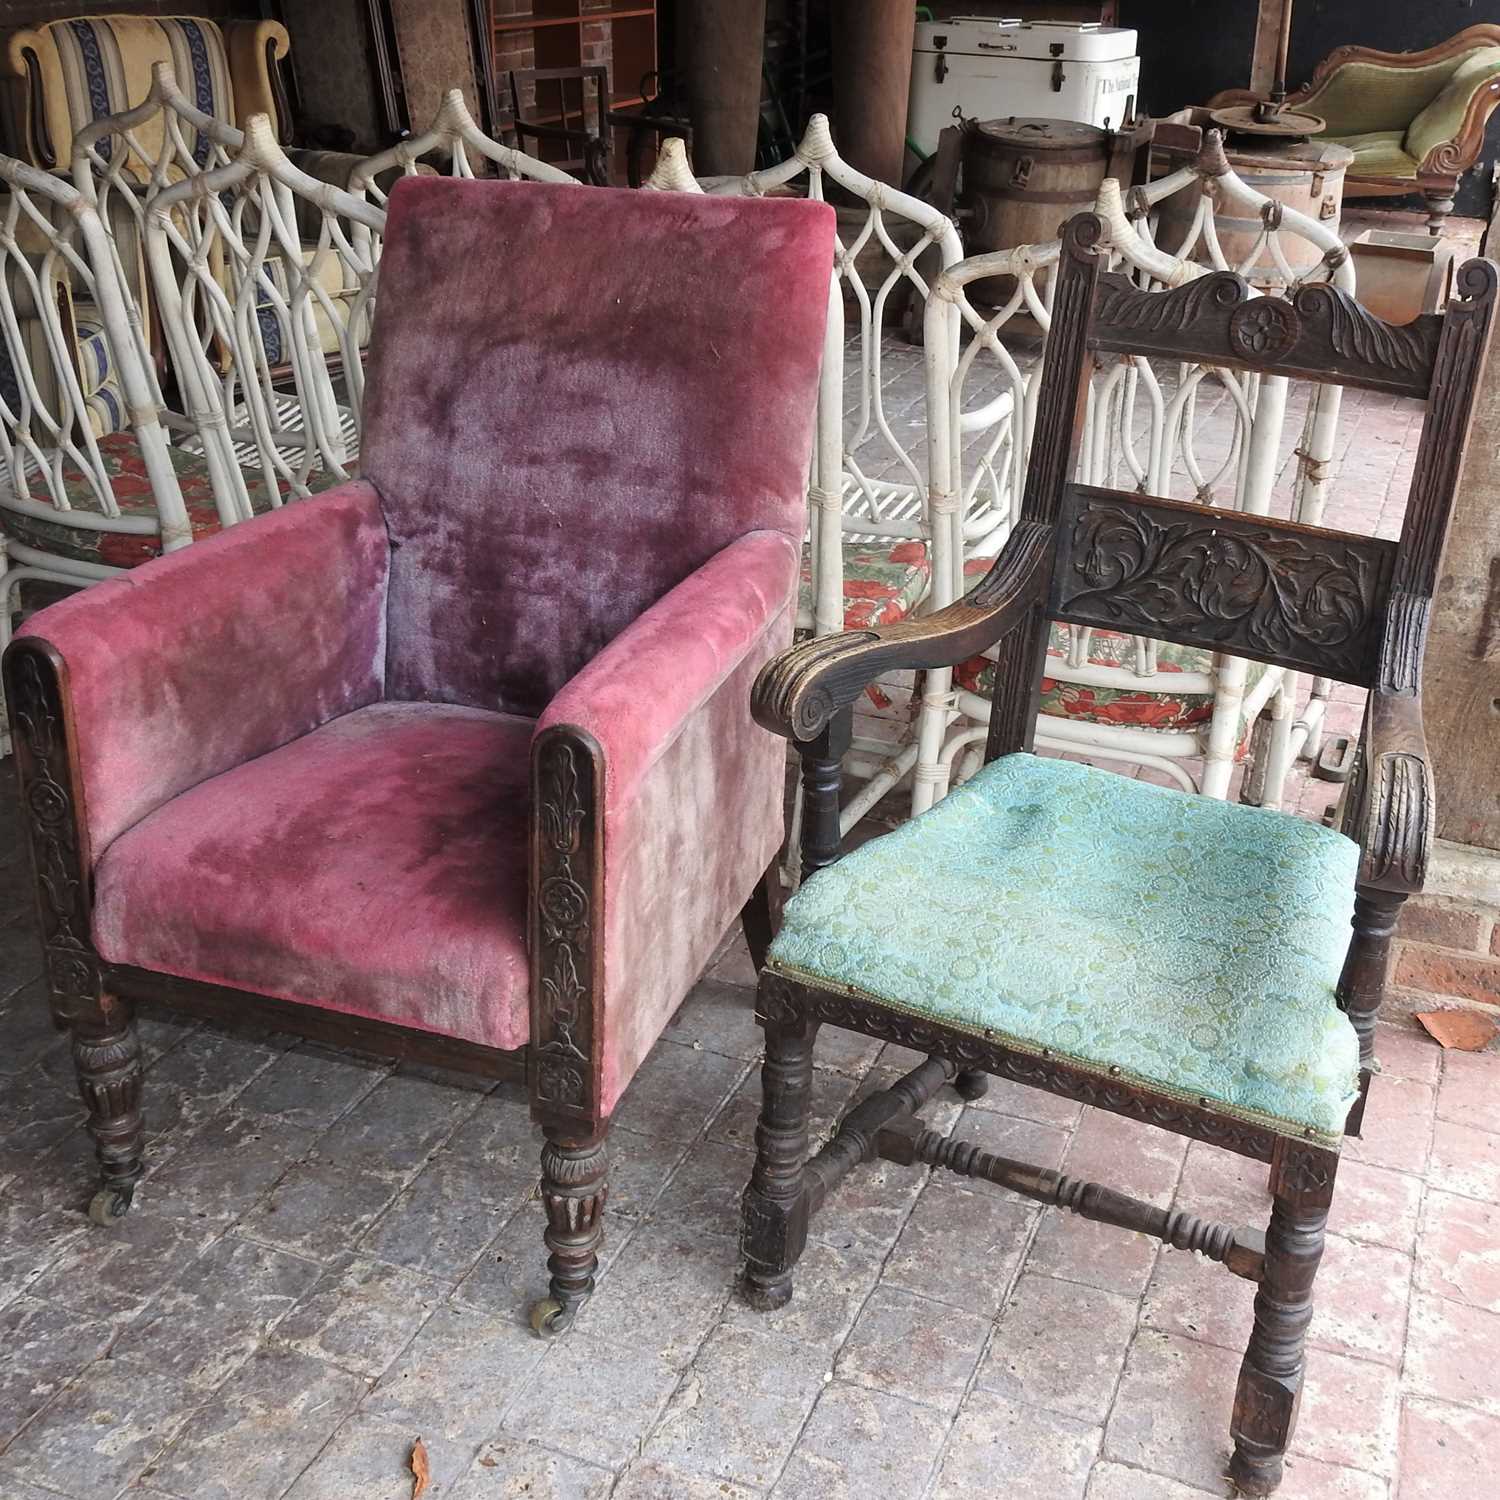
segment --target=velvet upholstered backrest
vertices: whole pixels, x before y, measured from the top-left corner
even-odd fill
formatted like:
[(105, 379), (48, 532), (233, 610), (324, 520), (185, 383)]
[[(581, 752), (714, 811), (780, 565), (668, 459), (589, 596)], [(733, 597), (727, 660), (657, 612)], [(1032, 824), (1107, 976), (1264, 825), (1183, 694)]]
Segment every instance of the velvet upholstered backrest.
[(834, 213), (826, 205), (793, 200), (746, 200), (422, 177), (403, 180), (392, 195), (367, 383), (361, 471), (380, 493), (392, 541), (386, 694), (390, 699), (443, 701), (537, 715), (561, 686), (639, 614), (741, 534), (772, 528), (801, 540), (805, 524), (805, 486), (832, 255)]

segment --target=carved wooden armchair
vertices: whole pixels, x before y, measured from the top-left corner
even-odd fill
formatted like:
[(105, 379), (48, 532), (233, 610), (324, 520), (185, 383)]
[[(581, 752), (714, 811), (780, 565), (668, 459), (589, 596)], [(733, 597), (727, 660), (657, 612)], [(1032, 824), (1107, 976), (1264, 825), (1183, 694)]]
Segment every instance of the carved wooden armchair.
[[(757, 1011), (767, 1039), (757, 1161), (744, 1201), (745, 1295), (758, 1308), (784, 1303), (812, 1216), (851, 1167), (874, 1158), (938, 1166), (1202, 1253), (1259, 1286), (1233, 1417), (1232, 1478), (1250, 1495), (1275, 1489), (1295, 1417), (1312, 1298), (1343, 1136), (1361, 1129), (1387, 952), (1402, 901), (1422, 885), (1432, 825), (1432, 785), (1422, 731), (1420, 672), (1423, 639), (1474, 394), (1482, 377), (1500, 267), (1475, 259), (1460, 272), (1461, 301), (1398, 329), (1378, 322), (1341, 290), (1308, 285), (1289, 299), (1254, 298), (1237, 275), (1220, 271), (1175, 291), (1146, 293), (1101, 268), (1099, 219), (1080, 215), (1068, 224), (1021, 521), (988, 575), (959, 602), (924, 619), (803, 643), (767, 666), (754, 688), (756, 718), (802, 745), (808, 810), (804, 865), (816, 871), (789, 903), (760, 979)], [(1072, 483), (1094, 352), (1156, 355), (1424, 398), (1428, 409), (1400, 543)], [(1199, 798), (1029, 753), (1050, 620), (1129, 630), (1330, 675), (1371, 689), (1341, 833), (1275, 812)], [(1273, 1205), (1266, 1233), (1199, 1220), (925, 1131), (914, 1113), (947, 1080), (976, 1098), (991, 1073), (1269, 1162)], [(881, 670), (943, 666), (998, 642), (1000, 666), (984, 769), (930, 812), (836, 861), (838, 761), (855, 695)], [(813, 1042), (820, 1024), (833, 1024), (930, 1053), (903, 1081), (857, 1105), (828, 1146), (805, 1161)]]
[(142, 1172), (141, 1060), (131, 1009), (142, 998), (494, 1076), (526, 1075), (539, 1125), (552, 1292), (533, 1312), (539, 1332), (563, 1327), (592, 1288), (605, 1194), (605, 1137), (615, 1102), (741, 907), (755, 951), (770, 939), (768, 869), (781, 844), (784, 746), (751, 722), (746, 706), (754, 674), (791, 640), (812, 422), (835, 218), (823, 204), (742, 202), (414, 176), (393, 191), (367, 382), (362, 476), (67, 599), (34, 617), (5, 656), (56, 1022), (68, 1028), (103, 1176), (90, 1216), (105, 1224), (127, 1212)]

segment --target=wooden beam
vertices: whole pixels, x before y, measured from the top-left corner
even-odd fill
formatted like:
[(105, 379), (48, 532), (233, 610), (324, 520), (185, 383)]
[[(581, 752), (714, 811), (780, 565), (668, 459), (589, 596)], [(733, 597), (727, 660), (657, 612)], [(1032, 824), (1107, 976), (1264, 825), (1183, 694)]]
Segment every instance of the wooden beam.
[(836, 0), (832, 13), (833, 79), (835, 101), (834, 132), (840, 155), (853, 166), (878, 181), (900, 187), (903, 177), (906, 126), (916, 12), (909, 0)]
[(692, 152), (694, 170), (701, 175), (741, 175), (754, 169), (761, 96), (766, 0), (697, 0), (678, 6), (678, 63), (688, 101), (694, 132)]
[[(1261, 95), (1267, 95), (1275, 85), (1281, 33), (1289, 18), (1294, 0), (1259, 0), (1248, 88)], [(1298, 81), (1286, 80), (1288, 89), (1295, 88)]]

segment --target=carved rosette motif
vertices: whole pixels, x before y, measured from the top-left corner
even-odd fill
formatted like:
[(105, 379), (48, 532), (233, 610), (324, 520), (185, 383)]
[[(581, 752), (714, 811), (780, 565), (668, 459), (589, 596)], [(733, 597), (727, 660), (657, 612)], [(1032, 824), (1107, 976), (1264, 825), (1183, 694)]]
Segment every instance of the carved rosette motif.
[(1351, 681), (1368, 681), (1375, 647), (1376, 612), (1388, 572), (1388, 544), (1324, 533), (1309, 537), (1240, 518), (1217, 525), (1214, 518), (1181, 517), (1167, 508), (1082, 495), (1072, 533), (1069, 564), (1058, 577), (1058, 612), (1077, 614), (1094, 623), (1189, 633), (1223, 647), (1274, 660), (1297, 662)]
[(844, 995), (801, 984), (796, 989), (808, 1020), (840, 1026), (924, 1053), (940, 1056), (963, 1068), (978, 1068), (993, 1076), (1014, 1081), (1218, 1145), (1249, 1158), (1269, 1162), (1282, 1137), (1271, 1129), (1221, 1116), (1120, 1082), (1098, 1077), (1061, 1061), (1015, 1052), (990, 1039), (965, 1034), (894, 1011), (851, 995)]
[(757, 1019), (764, 1024), (776, 1026), (788, 1026), (797, 1024), (803, 1016), (798, 1001), (799, 990), (775, 973), (763, 972), (758, 983), (756, 1002)]
[(82, 868), (57, 685), (50, 667), (37, 651), (20, 651), (10, 682), (11, 710), (33, 857), (39, 888), (43, 941), (54, 1022), (63, 1027), (97, 1007), (100, 995), (100, 966), (90, 938), (86, 883)]
[(536, 952), (541, 1007), (533, 1047), (537, 1098), (568, 1113), (589, 1114), (593, 1012), (594, 913), (592, 909), (593, 853), (586, 836), (591, 819), (592, 763), (584, 747), (556, 736), (541, 749), (538, 776), (539, 857), (536, 896)]
[(1277, 360), (1294, 346), (1300, 330), (1300, 322), (1292, 306), (1280, 298), (1261, 297), (1238, 306), (1229, 319), (1228, 332), (1231, 345), (1245, 360), (1252, 362), (1271, 362)]
[(1238, 363), (1267, 370), (1282, 366), (1306, 376), (1423, 397), (1427, 394), (1443, 318), (1426, 314), (1402, 326), (1386, 324), (1338, 287), (1318, 282), (1300, 286), (1289, 297), (1253, 296), (1247, 282), (1234, 273), (1219, 270), (1165, 292), (1143, 291), (1117, 272), (1100, 277), (1097, 318), (1092, 337), (1097, 347), (1215, 364)]

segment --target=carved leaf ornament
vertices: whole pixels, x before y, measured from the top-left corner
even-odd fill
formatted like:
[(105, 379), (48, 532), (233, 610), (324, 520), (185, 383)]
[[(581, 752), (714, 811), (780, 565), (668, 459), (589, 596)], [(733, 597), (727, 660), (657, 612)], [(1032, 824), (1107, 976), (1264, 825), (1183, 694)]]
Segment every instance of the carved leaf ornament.
[(1362, 659), (1371, 605), (1379, 580), (1373, 559), (1326, 536), (1312, 540), (1275, 531), (1216, 532), (1196, 520), (1166, 524), (1137, 506), (1098, 504), (1087, 507), (1075, 522), (1072, 576), (1063, 582), (1062, 606), (1100, 612), (1129, 622), (1147, 616), (1166, 632), (1184, 631), (1227, 643), (1245, 641), (1259, 654), (1274, 658), (1304, 654), (1309, 647), (1328, 652), (1344, 666), (1357, 666)]
[(580, 853), (580, 835), (586, 812), (572, 746), (555, 742), (542, 753), (541, 776), (542, 877), (537, 897), (540, 926), (540, 981), (550, 1033), (537, 1044), (538, 1092), (548, 1102), (571, 1107), (585, 1106), (588, 1051), (577, 1035), (590, 1024), (588, 983), (591, 907), (589, 892), (574, 870), (574, 860)]

